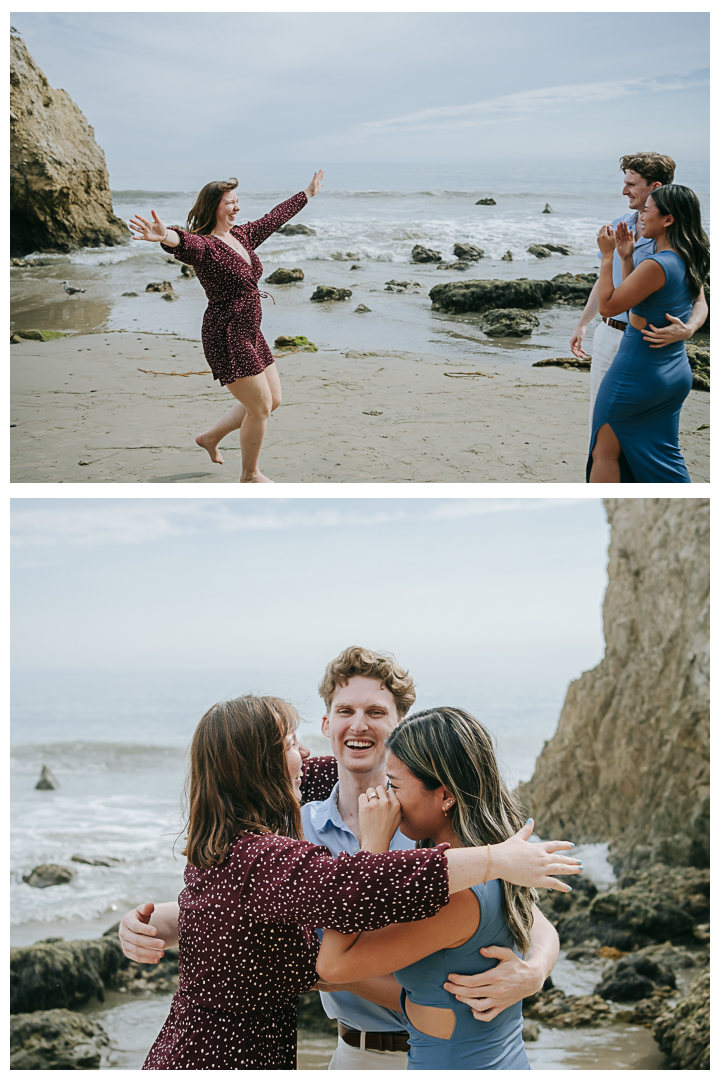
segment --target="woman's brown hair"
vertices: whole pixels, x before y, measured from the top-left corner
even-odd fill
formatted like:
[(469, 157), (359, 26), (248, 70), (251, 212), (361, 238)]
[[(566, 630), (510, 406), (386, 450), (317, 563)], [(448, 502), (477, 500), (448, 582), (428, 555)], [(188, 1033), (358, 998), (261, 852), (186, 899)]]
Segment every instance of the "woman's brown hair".
[(286, 760), (286, 738), (296, 730), (299, 718), (293, 706), (279, 698), (251, 694), (216, 704), (204, 714), (194, 734), (190, 752), (190, 769), (186, 786), (188, 805), (187, 841), (183, 853), (193, 867), (205, 868), (219, 864), (227, 858), (238, 836), (247, 832), (277, 833), (299, 839), (303, 838), (299, 803), (295, 795)]
[[(525, 822), (518, 799), (507, 787), (501, 775), (491, 737), (480, 721), (466, 711), (456, 708), (442, 707), (413, 714), (393, 731), (385, 744), (392, 752), (429, 791), (443, 786), (453, 793), (456, 801), (446, 815), (463, 847), (476, 847), (503, 842), (519, 830)], [(530, 948), (530, 934), (533, 923), (533, 905), (537, 897), (534, 890), (501, 881), (503, 911), (509, 928), (521, 953), (526, 955)], [(431, 840), (417, 842), (419, 847), (431, 847)]]
[(208, 235), (212, 233), (215, 227), (217, 210), (225, 192), (237, 189), (238, 181), (235, 177), (225, 181), (212, 181), (205, 185), (199, 193), (194, 204), (187, 217), (188, 232), (204, 235)]

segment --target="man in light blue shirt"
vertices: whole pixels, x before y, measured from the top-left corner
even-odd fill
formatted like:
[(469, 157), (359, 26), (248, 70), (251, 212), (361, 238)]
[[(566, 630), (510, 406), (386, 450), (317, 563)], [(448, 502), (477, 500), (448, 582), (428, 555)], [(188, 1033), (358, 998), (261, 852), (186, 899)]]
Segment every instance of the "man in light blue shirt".
[[(675, 163), (672, 158), (652, 152), (625, 155), (620, 161), (620, 167), (624, 174), (623, 195), (628, 196), (630, 212), (612, 220), (613, 230), (621, 220), (627, 223), (635, 238), (633, 261), (635, 266), (654, 252), (654, 242), (639, 235), (638, 218), (651, 191), (674, 181)], [(603, 317), (594, 333), (592, 346), (590, 402), (589, 421), (591, 434), (595, 400), (602, 380), (616, 355), (628, 324), (628, 313), (622, 313), (612, 318)], [(702, 289), (696, 300), (687, 324), (672, 316), (666, 316), (670, 325), (663, 328), (647, 327), (642, 331), (644, 338), (655, 347), (661, 347), (676, 341), (689, 339), (704, 323), (708, 313), (704, 292)], [(586, 359), (582, 344), (589, 323), (598, 313), (598, 283), (596, 281), (569, 344), (575, 357)], [(622, 281), (622, 264), (616, 250), (613, 256), (613, 283), (616, 288)]]
[[(385, 786), (385, 741), (395, 726), (405, 718), (416, 697), (412, 678), (391, 658), (357, 647), (351, 647), (329, 664), (318, 690), (328, 709), (323, 719), (323, 734), (329, 738), (338, 767), (338, 781), (328, 799), (305, 804), (302, 809), (303, 832), (307, 841), (327, 847), (335, 855), (359, 851), (358, 797), (370, 787)], [(338, 1021), (338, 1046), (328, 1069), (368, 1070), (406, 1069), (407, 1065), (406, 1021), (399, 1009), (399, 986), (391, 975), (374, 981), (385, 1003), (380, 1005), (347, 991), (320, 992), (326, 1015)], [(498, 966), (479, 976), (458, 976), (458, 983), (445, 985), (471, 1005), (479, 1022), (490, 1020), (499, 1012), (540, 989), (558, 959), (559, 943), (555, 930), (536, 908), (530, 959), (522, 960), (507, 948), (482, 949), (485, 956), (497, 958)], [(391, 842), (391, 851), (416, 846), (398, 830)]]

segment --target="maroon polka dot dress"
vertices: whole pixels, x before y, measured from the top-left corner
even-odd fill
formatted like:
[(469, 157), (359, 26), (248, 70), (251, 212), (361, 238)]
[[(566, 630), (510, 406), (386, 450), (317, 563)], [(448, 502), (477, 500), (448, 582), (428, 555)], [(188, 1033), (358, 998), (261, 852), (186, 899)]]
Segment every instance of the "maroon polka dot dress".
[(202, 326), (202, 341), (205, 357), (215, 379), (225, 385), (240, 378), (259, 374), (275, 360), (260, 330), (262, 312), (258, 284), (264, 268), (254, 250), (302, 209), (309, 200), (304, 191), (280, 204), (259, 220), (229, 230), (250, 255), (251, 264), (219, 237), (198, 235), (171, 225), (180, 237), (179, 247), (160, 246), (177, 259), (194, 267), (208, 300)]
[[(318, 977), (314, 968), (320, 946), (315, 927), (330, 927), (345, 932), (377, 929), (390, 923), (412, 921), (434, 915), (449, 900), (445, 848), (406, 850), (376, 855), (365, 852), (333, 858), (327, 849), (283, 836), (247, 833), (239, 838), (226, 862), (208, 869), (185, 868), (185, 888), (179, 898), (179, 985), (170, 1013), (143, 1066), (144, 1070), (296, 1069), (296, 998), (313, 987)], [(334, 759), (319, 759), (333, 762), (326, 770), (328, 781), (323, 787), (318, 770), (303, 788), (326, 798), (334, 782)]]

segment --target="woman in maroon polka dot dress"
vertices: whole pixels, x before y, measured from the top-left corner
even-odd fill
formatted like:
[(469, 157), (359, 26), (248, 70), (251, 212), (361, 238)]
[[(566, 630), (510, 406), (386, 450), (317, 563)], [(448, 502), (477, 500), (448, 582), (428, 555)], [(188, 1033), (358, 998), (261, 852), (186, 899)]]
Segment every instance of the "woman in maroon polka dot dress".
[(329, 927), (348, 933), (431, 917), (447, 903), (450, 894), (491, 877), (501, 876), (523, 885), (565, 888), (547, 874), (566, 871), (548, 850), (570, 845), (524, 843), (524, 832), (490, 848), (386, 850), (401, 815), (393, 793), (371, 791), (360, 797), (362, 851), (333, 858), (328, 850), (301, 840), (300, 796), (327, 797), (336, 779), (335, 759), (309, 759), (296, 739), (297, 712), (278, 698), (248, 696), (214, 705), (200, 721), (191, 746), (185, 887), (178, 900), (179, 986), (166, 1021), (146, 1059), (144, 1070), (296, 1069), (296, 999), (318, 982), (315, 966), (320, 944), (314, 928)]
[(260, 330), (262, 312), (258, 285), (263, 269), (255, 249), (301, 210), (322, 186), (323, 170), (318, 171), (306, 189), (280, 204), (261, 219), (241, 225), (234, 225), (239, 208), (235, 192), (237, 180), (211, 182), (201, 190), (188, 216), (188, 229), (167, 228), (152, 210), (152, 222), (138, 215), (129, 221), (137, 238), (158, 243), (177, 259), (194, 267), (209, 301), (203, 320), (202, 340), (205, 356), (213, 375), (238, 401), (214, 426), (195, 439), (208, 452), (213, 463), (224, 464), (218, 447), (222, 438), (240, 428), (242, 467), (240, 483), (272, 482), (260, 472), (258, 461), (270, 413), (281, 404), (281, 386), (271, 351)]

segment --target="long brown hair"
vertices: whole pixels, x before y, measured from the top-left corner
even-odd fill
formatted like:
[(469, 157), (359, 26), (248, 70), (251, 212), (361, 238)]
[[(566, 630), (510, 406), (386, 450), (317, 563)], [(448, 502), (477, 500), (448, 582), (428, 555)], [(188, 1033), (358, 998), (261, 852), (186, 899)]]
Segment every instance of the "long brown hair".
[(216, 214), (224, 193), (237, 189), (238, 181), (235, 177), (225, 181), (212, 181), (205, 185), (199, 193), (187, 217), (187, 223), (188, 231), (202, 235), (208, 235), (212, 233), (216, 224)]
[(183, 852), (192, 866), (204, 868), (219, 864), (227, 858), (238, 836), (247, 832), (278, 833), (298, 839), (303, 838), (299, 803), (295, 795), (286, 760), (286, 737), (295, 731), (300, 718), (293, 706), (279, 698), (251, 694), (215, 704), (202, 717), (194, 734), (190, 752), (190, 768), (186, 786), (188, 806), (187, 840)]
[(702, 289), (710, 267), (710, 251), (708, 238), (702, 226), (700, 203), (695, 193), (689, 188), (682, 185), (668, 184), (652, 191), (650, 195), (662, 215), (673, 215), (674, 222), (666, 228), (666, 237), (671, 246), (684, 262), (686, 283), (694, 301)]
[[(397, 727), (386, 741), (386, 746), (428, 790), (435, 790), (442, 785), (452, 792), (456, 802), (448, 812), (448, 818), (462, 846), (473, 847), (503, 842), (519, 830), (525, 822), (519, 802), (503, 781), (490, 734), (475, 717), (461, 709), (442, 707), (414, 714)], [(532, 907), (537, 895), (534, 890), (501, 881), (503, 909), (508, 926), (521, 952), (526, 955), (530, 947), (530, 933), (533, 923)], [(430, 847), (431, 841), (418, 842), (419, 847)]]

